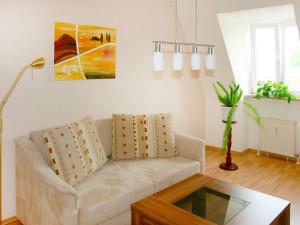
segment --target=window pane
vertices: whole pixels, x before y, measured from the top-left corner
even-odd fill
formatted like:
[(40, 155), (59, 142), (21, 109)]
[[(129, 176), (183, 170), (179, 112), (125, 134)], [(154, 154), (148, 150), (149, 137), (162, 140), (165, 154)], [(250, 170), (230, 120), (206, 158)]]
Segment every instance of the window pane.
[(256, 74), (256, 80), (268, 81), (269, 80), (276, 81), (276, 49), (275, 28), (273, 27), (268, 27), (264, 28), (257, 28), (255, 31), (255, 40)]
[(290, 89), (296, 91), (300, 91), (300, 43), (298, 34), (298, 30), (296, 26), (293, 26), (285, 28), (284, 32), (285, 36), (284, 42), (285, 50), (284, 48), (285, 55), (284, 53), (285, 73), (285, 81), (289, 86)]

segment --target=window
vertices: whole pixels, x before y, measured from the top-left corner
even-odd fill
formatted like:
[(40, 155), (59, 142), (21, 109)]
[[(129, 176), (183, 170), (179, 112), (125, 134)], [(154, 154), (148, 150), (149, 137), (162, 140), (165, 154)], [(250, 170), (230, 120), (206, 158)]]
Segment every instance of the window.
[(256, 90), (257, 81), (261, 80), (262, 81), (280, 81), (285, 83), (289, 86), (290, 90), (300, 95), (300, 42), (297, 25), (293, 24), (277, 24), (266, 24), (253, 26), (251, 30), (252, 42), (252, 63), (253, 67), (252, 82), (253, 91)]

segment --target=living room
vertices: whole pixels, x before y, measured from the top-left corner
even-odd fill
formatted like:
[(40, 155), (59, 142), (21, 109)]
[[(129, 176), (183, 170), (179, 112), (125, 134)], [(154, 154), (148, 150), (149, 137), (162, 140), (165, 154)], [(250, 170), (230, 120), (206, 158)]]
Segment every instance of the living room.
[[(298, 33), (300, 21), (300, 2), (296, 0), (123, 0), (88, 0), (84, 1), (56, 0), (2, 1), (0, 3), (0, 25), (2, 29), (0, 45), (1, 71), (0, 93), (1, 131), (1, 161), (0, 220), (2, 224), (47, 225), (209, 224), (285, 224), (300, 225), (300, 220), (300, 117), (300, 78), (296, 77), (300, 70), (300, 43)], [(64, 164), (77, 155), (76, 166), (81, 165), (80, 174), (74, 174), (73, 165)], [(58, 138), (67, 139), (66, 132), (71, 143), (75, 143), (71, 148)], [(62, 157), (67, 151), (75, 151), (72, 156)], [(90, 154), (94, 154), (87, 162), (81, 159)], [(228, 99), (235, 102), (223, 108)], [(234, 95), (225, 96), (223, 88)], [(52, 135), (60, 130), (59, 136)]]

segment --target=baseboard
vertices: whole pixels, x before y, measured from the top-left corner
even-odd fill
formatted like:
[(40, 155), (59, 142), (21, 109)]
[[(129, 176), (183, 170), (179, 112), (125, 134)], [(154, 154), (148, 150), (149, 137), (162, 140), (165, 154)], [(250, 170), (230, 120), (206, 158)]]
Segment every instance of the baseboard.
[[(297, 162), (297, 158), (296, 157), (292, 157), (281, 155), (280, 155), (273, 153), (263, 151), (259, 151), (261, 155), (266, 155), (264, 156), (278, 158), (286, 160), (295, 161)], [(256, 154), (258, 153), (258, 149), (250, 148), (248, 148), (241, 152), (239, 151), (231, 150), (233, 155), (237, 155), (248, 152), (256, 153)], [(222, 148), (208, 145), (206, 145), (206, 149), (220, 151), (222, 150)]]
[(8, 218), (4, 220), (3, 220), (1, 224), (4, 225), (22, 225), (22, 223), (18, 220), (19, 219), (15, 216)]
[(206, 150), (207, 149), (214, 150), (218, 150), (218, 151), (222, 149), (219, 147), (217, 147), (209, 145), (205, 145)]
[[(220, 147), (213, 146), (209, 145), (204, 146), (206, 147), (206, 149), (212, 150), (216, 150), (220, 151), (223, 149)], [(244, 151), (239, 151), (233, 150), (231, 149), (232, 154), (239, 154), (243, 153), (247, 151), (250, 151), (250, 149), (246, 148), (248, 149), (242, 150)]]
[[(260, 152), (259, 150), (260, 155), (264, 155), (268, 157), (280, 158), (281, 159), (285, 160), (298, 162), (298, 158), (297, 157), (293, 157), (281, 155), (274, 153), (263, 151), (260, 150)], [(258, 152), (258, 150), (254, 149), (252, 149), (250, 150), (256, 153)]]

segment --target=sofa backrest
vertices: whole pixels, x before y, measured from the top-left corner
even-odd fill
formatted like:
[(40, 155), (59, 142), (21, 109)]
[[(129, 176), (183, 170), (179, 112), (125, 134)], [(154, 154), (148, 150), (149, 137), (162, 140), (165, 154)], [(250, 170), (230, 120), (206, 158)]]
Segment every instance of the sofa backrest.
[(100, 119), (94, 121), (102, 144), (107, 156), (111, 156), (112, 154), (112, 119)]
[[(112, 119), (100, 119), (94, 121), (102, 144), (107, 156), (111, 156), (112, 152)], [(38, 131), (34, 131), (29, 134), (29, 138), (35, 143), (42, 155), (45, 161), (48, 162), (47, 149), (46, 145), (43, 142), (43, 134), (45, 130), (40, 130)]]

